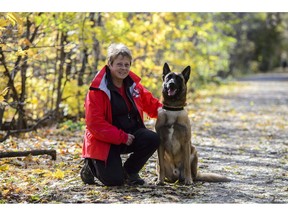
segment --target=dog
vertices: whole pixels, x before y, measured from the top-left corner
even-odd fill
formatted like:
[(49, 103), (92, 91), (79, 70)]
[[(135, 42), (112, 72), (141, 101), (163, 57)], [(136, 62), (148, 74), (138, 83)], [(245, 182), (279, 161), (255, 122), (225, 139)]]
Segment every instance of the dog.
[(197, 151), (194, 145), (192, 145), (191, 138), (191, 126), (187, 111), (183, 108), (186, 106), (187, 85), (190, 75), (191, 68), (188, 65), (181, 73), (175, 72), (171, 72), (169, 65), (165, 62), (163, 69), (163, 74), (162, 97), (163, 107), (158, 110), (158, 117), (155, 126), (156, 131), (160, 138), (160, 145), (158, 149), (158, 164), (157, 168), (158, 174), (158, 184), (163, 185), (165, 180), (168, 182), (177, 182), (175, 181), (183, 182), (188, 185), (192, 184), (195, 181), (218, 182), (227, 182), (231, 180), (221, 175), (210, 173), (198, 173), (198, 156)]

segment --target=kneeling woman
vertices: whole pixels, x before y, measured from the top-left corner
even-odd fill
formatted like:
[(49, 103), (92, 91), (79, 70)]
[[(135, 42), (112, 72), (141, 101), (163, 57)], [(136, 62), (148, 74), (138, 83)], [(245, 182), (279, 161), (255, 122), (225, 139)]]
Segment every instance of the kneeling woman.
[[(104, 185), (111, 186), (123, 185), (125, 183), (137, 185), (142, 185), (146, 182), (139, 176), (139, 172), (158, 147), (160, 143), (159, 137), (155, 132), (148, 129), (144, 126), (143, 119), (143, 112), (145, 112), (152, 118), (157, 118), (158, 110), (163, 105), (146, 89), (141, 85), (139, 77), (130, 70), (132, 59), (131, 51), (123, 44), (111, 44), (108, 49), (108, 59), (107, 64), (97, 73), (90, 86), (90, 88), (85, 100), (85, 113), (86, 127), (82, 152), (82, 156), (84, 158), (84, 165), (80, 173), (83, 182), (89, 184), (95, 184), (94, 176), (101, 181)], [(121, 154), (127, 154), (132, 153), (122, 166)]]

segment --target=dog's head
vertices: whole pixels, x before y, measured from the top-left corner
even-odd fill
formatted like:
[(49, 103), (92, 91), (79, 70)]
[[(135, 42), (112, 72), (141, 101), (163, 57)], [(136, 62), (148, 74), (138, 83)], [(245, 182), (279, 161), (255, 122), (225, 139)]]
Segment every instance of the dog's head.
[(173, 98), (177, 97), (177, 95), (185, 94), (186, 96), (186, 85), (189, 79), (190, 75), (190, 70), (191, 70), (190, 66), (188, 66), (180, 73), (171, 71), (168, 64), (166, 63), (165, 62), (163, 69), (163, 77), (162, 75), (163, 82), (163, 86), (162, 93), (164, 97)]

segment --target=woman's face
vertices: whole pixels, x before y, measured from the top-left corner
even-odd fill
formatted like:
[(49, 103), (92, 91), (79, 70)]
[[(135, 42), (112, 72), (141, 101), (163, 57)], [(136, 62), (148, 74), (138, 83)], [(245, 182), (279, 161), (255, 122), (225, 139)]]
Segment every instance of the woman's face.
[(119, 81), (117, 82), (121, 81), (121, 82), (128, 76), (130, 69), (130, 58), (129, 58), (125, 56), (120, 55), (113, 61), (112, 65), (110, 62), (108, 65), (111, 72), (112, 80)]

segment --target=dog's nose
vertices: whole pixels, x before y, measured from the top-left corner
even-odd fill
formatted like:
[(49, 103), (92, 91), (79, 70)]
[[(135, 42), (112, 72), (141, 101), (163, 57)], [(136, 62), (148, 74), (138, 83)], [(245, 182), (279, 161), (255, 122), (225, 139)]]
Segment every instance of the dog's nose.
[(175, 88), (176, 86), (175, 82), (173, 81), (175, 80), (169, 80), (168, 84), (167, 82), (168, 85), (166, 85), (170, 88)]

